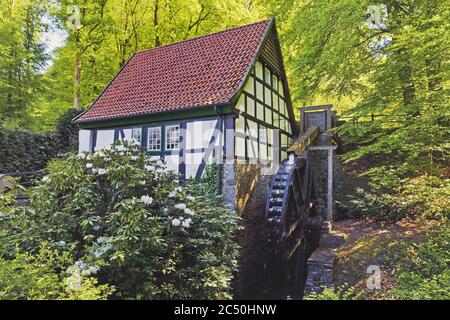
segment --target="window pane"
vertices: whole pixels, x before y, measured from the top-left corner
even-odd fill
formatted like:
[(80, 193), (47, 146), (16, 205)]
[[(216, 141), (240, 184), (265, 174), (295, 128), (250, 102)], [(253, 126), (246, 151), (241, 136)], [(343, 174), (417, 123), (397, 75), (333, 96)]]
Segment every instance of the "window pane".
[(175, 150), (179, 148), (179, 125), (176, 125), (172, 126), (166, 126), (166, 150)]
[(132, 128), (131, 137), (132, 140), (136, 140), (139, 143), (141, 143), (142, 133), (142, 128)]
[(147, 146), (148, 150), (161, 150), (161, 127), (150, 127), (152, 128), (148, 128), (148, 144)]

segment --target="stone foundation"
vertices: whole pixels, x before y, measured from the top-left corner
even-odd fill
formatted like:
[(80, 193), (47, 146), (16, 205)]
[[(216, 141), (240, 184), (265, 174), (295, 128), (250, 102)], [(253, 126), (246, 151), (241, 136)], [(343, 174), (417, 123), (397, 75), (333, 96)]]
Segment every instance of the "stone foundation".
[(308, 270), (308, 274), (306, 282), (305, 293), (320, 293), (325, 287), (329, 288), (333, 286), (333, 269), (334, 265), (337, 255), (332, 251), (328, 249), (319, 249), (314, 251), (308, 260), (307, 265)]
[(257, 164), (241, 163), (235, 163), (234, 168), (236, 178), (235, 193), (235, 199), (236, 203), (235, 208), (236, 212), (242, 219), (243, 230), (240, 232), (238, 242), (241, 247), (239, 261), (239, 273), (236, 279), (235, 286), (235, 298), (240, 299), (261, 299), (263, 294), (262, 289), (263, 269), (265, 248), (264, 217), (267, 197), (272, 176), (261, 175), (261, 165)]

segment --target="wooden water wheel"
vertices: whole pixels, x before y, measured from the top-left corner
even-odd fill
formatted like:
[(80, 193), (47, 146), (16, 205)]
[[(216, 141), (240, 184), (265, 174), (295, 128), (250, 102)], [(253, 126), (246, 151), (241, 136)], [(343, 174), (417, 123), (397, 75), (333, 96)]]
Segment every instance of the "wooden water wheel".
[(298, 299), (302, 298), (307, 274), (306, 265), (308, 257), (317, 246), (321, 225), (321, 219), (316, 209), (317, 204), (311, 167), (306, 157), (296, 157), (292, 153), (289, 159), (284, 161), (272, 179), (266, 206), (265, 217), (267, 237), (267, 243), (264, 278), (266, 297), (273, 299), (284, 299), (289, 298)]

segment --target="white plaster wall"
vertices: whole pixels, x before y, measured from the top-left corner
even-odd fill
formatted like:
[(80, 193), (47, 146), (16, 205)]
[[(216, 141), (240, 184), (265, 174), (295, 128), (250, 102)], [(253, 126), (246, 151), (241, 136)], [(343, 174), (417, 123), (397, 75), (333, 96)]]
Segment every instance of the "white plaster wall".
[(112, 129), (108, 130), (97, 130), (97, 139), (94, 152), (95, 151), (101, 150), (110, 146), (114, 141), (114, 131), (115, 130)]
[(80, 129), (79, 132), (79, 152), (89, 152), (90, 150), (90, 146), (91, 130), (86, 130)]

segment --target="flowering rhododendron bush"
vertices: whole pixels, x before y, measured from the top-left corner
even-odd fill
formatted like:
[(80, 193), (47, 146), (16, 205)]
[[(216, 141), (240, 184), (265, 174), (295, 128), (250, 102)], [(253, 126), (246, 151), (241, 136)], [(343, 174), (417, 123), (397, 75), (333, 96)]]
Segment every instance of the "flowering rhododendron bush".
[(162, 161), (150, 159), (137, 145), (124, 143), (114, 144), (110, 149), (91, 154), (85, 153), (71, 156), (66, 159), (51, 162), (47, 169), (48, 173), (39, 185), (31, 191), (30, 205), (25, 207), (4, 206), (0, 224), (0, 252), (13, 257), (18, 245), (22, 251), (31, 252), (44, 241), (60, 251), (69, 251), (76, 262), (95, 269), (94, 275), (100, 284), (108, 284), (115, 288), (113, 298), (142, 299), (212, 299), (231, 298), (230, 282), (235, 271), (238, 248), (235, 242), (235, 234), (238, 228), (237, 217), (221, 203), (213, 191), (200, 193), (199, 183), (181, 186), (177, 183), (178, 176), (166, 170)]

